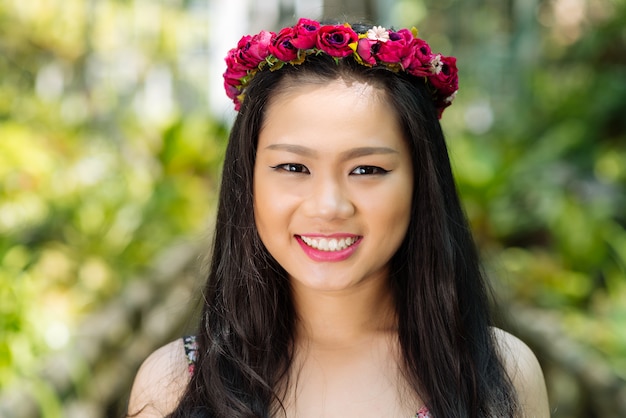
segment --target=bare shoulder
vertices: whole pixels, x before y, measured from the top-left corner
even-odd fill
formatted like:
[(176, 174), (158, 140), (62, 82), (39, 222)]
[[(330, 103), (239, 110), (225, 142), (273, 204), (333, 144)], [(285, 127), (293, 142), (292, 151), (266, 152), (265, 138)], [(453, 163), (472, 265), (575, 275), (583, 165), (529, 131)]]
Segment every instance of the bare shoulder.
[(155, 417), (162, 417), (172, 412), (179, 401), (189, 380), (189, 374), (182, 339), (178, 339), (156, 350), (142, 364), (135, 378), (130, 396), (128, 411), (128, 416), (144, 418)]
[(494, 333), (498, 346), (499, 351), (508, 374), (516, 388), (523, 418), (542, 418), (550, 416), (548, 399), (544, 376), (537, 358), (528, 346), (518, 338), (502, 330), (494, 328)]

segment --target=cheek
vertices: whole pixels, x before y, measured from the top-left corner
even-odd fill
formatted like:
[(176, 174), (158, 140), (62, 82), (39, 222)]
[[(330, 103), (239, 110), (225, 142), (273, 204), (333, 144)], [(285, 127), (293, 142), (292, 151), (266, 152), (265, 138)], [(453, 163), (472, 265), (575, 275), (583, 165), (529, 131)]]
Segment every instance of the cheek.
[(293, 204), (291, 195), (283, 191), (269, 180), (262, 180), (253, 182), (254, 219), (259, 235), (264, 243), (268, 247), (272, 246), (270, 242), (282, 236), (281, 232), (288, 231)]
[(389, 200), (386, 209), (382, 209), (380, 213), (382, 212), (381, 220), (385, 224), (380, 226), (396, 233), (402, 233), (402, 236), (408, 227), (411, 212), (410, 207), (410, 196), (403, 197), (401, 199)]
[[(412, 193), (412, 181), (405, 179), (386, 192), (372, 200), (364, 207), (369, 207), (368, 211), (378, 228), (387, 232), (387, 238), (397, 240), (403, 238), (407, 230), (411, 215)], [(372, 205), (373, 201), (377, 204)]]

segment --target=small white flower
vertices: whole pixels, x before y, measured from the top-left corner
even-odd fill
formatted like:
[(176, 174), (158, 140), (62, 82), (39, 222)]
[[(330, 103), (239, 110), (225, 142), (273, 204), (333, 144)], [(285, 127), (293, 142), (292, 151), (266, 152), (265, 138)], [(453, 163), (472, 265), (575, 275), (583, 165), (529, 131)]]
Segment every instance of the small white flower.
[(441, 61), (441, 56), (442, 55), (438, 54), (431, 60), (430, 65), (431, 66), (430, 71), (434, 74), (438, 74), (442, 71), (443, 65)]
[(389, 39), (389, 33), (384, 27), (380, 26), (373, 26), (372, 28), (367, 31), (367, 38), (372, 40), (376, 40), (382, 42), (387, 42)]

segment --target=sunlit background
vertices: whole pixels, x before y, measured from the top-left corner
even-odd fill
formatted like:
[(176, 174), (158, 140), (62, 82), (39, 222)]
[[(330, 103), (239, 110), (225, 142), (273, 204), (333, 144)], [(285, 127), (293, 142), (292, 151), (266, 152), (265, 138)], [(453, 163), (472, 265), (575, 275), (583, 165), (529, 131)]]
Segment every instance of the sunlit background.
[(263, 0), (1, 0), (0, 5), (0, 417), (123, 417), (131, 381), (141, 361), (156, 347), (192, 329), (194, 311), (209, 242), (221, 161), (233, 111), (222, 90), (223, 55), (244, 34), (295, 23), (297, 16), (373, 21), (387, 26), (416, 27), (435, 50), (459, 58), (461, 90), (442, 120), (464, 202), (500, 302), (500, 324), (525, 340), (537, 352), (546, 374), (554, 417), (625, 417), (626, 407), (626, 2), (622, 0)]

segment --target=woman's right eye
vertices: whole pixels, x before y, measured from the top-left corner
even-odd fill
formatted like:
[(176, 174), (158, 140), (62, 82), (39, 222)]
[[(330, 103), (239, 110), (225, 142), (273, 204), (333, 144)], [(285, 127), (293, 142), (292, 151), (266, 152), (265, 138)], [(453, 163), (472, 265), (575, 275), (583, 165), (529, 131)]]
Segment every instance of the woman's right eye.
[(297, 173), (308, 174), (310, 173), (307, 167), (302, 164), (292, 163), (284, 163), (286, 164), (281, 164), (274, 166), (270, 167), (276, 170), (280, 170), (285, 171), (292, 173)]

